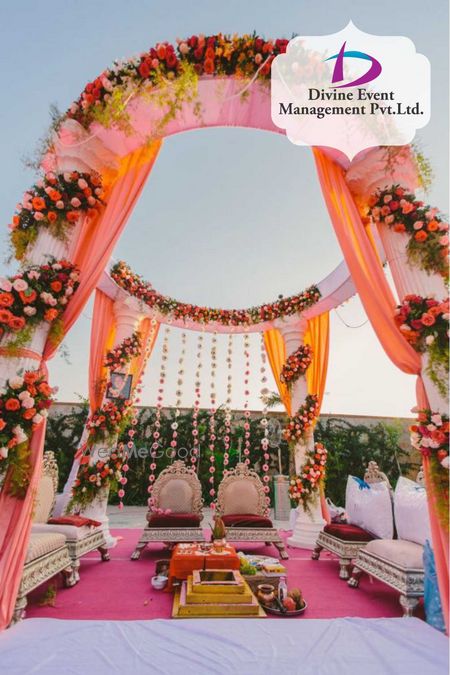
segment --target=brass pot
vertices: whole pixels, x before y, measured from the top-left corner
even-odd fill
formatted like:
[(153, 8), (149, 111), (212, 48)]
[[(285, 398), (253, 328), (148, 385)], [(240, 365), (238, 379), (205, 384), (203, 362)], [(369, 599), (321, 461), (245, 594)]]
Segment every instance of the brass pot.
[(264, 605), (270, 605), (273, 600), (274, 600), (275, 596), (275, 587), (270, 584), (259, 584), (257, 587), (257, 599)]

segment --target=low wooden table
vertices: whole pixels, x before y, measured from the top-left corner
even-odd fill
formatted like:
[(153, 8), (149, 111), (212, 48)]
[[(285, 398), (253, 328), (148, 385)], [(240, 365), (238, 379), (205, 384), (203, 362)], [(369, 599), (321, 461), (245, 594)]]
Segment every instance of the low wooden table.
[(240, 560), (234, 547), (226, 545), (221, 553), (215, 552), (212, 548), (208, 551), (202, 550), (200, 545), (195, 543), (189, 544), (182, 544), (175, 545), (173, 550), (169, 568), (169, 578), (167, 588), (168, 591), (173, 590), (173, 583), (175, 579), (180, 580), (186, 580), (191, 573), (195, 570), (216, 569), (225, 570), (240, 570)]

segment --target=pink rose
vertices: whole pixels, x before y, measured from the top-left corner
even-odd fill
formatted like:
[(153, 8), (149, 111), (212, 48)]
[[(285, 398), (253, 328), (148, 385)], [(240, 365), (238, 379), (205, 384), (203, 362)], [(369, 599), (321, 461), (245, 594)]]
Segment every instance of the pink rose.
[(17, 292), (24, 291), (28, 288), (28, 284), (24, 279), (18, 278), (20, 279), (15, 279), (12, 285), (13, 287)]
[(420, 230), (423, 226), (423, 221), (416, 221), (413, 226), (414, 229), (416, 230)]
[(448, 235), (445, 235), (441, 237), (440, 236), (439, 241), (440, 245), (445, 246), (447, 246), (449, 243), (449, 239)]

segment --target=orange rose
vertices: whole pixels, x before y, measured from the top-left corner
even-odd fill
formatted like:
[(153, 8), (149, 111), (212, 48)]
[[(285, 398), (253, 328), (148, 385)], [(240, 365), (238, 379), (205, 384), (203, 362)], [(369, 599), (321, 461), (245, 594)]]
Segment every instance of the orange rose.
[(14, 215), (12, 219), (12, 223), (14, 227), (17, 227), (20, 223), (20, 219), (18, 215)]
[(44, 209), (46, 205), (45, 200), (40, 197), (34, 197), (32, 200), (32, 205), (35, 210), (40, 211)]
[(52, 201), (56, 202), (60, 200), (62, 196), (60, 192), (56, 190), (52, 190), (49, 194), (49, 195), (52, 200)]
[(426, 232), (422, 230), (419, 230), (414, 236), (415, 239), (420, 242), (424, 242), (427, 238), (428, 236)]
[(44, 319), (49, 322), (53, 321), (57, 318), (58, 314), (58, 310), (54, 309), (55, 308), (51, 308), (46, 311), (44, 315)]
[(6, 426), (6, 422), (2, 419), (0, 419), (0, 431), (2, 431)]
[(434, 231), (438, 230), (439, 226), (439, 225), (438, 221), (434, 220), (430, 220), (428, 224), (427, 225), (427, 230), (431, 232)]
[(27, 389), (30, 395), (34, 397), (37, 393), (37, 391), (36, 387), (32, 384), (28, 384), (27, 387)]
[(27, 409), (22, 413), (22, 417), (26, 420), (31, 420), (37, 412), (35, 408), (29, 408), (31, 409)]
[(12, 316), (9, 321), (8, 325), (11, 329), (15, 331), (19, 331), (23, 329), (25, 327), (26, 323), (25, 319), (22, 317)]
[(43, 395), (47, 397), (48, 397), (52, 394), (52, 390), (50, 386), (45, 382), (43, 382), (38, 385), (38, 391)]
[(28, 289), (26, 292), (22, 291), (19, 292), (19, 296), (22, 301), (23, 304), (30, 304), (32, 303), (36, 300), (37, 296), (37, 292), (32, 289)]
[(56, 222), (57, 218), (57, 216), (56, 212), (52, 211), (49, 211), (47, 214), (47, 218), (50, 223), (52, 223)]
[(14, 398), (10, 398), (6, 401), (5, 406), (6, 410), (11, 411), (16, 411), (20, 409), (20, 402), (18, 399)]
[(62, 288), (62, 284), (60, 281), (56, 280), (52, 282), (51, 281), (50, 287), (51, 285), (51, 289), (55, 292), (60, 292)]
[(401, 233), (406, 231), (405, 225), (402, 223), (397, 223), (393, 226), (393, 230), (396, 232)]
[(8, 292), (2, 292), (0, 295), (0, 306), (3, 307), (10, 307), (14, 302), (14, 298), (12, 294)]
[(39, 373), (32, 371), (27, 371), (24, 375), (24, 380), (26, 384), (34, 384), (39, 378)]
[(8, 324), (11, 319), (13, 315), (12, 314), (9, 310), (5, 309), (0, 309), (0, 323), (4, 323)]
[(70, 222), (74, 222), (79, 218), (80, 214), (80, 212), (78, 211), (72, 210), (74, 211), (69, 211), (66, 215), (66, 219)]
[(212, 59), (206, 59), (204, 63), (204, 72), (207, 74), (213, 74), (215, 69), (214, 62), (214, 60)]

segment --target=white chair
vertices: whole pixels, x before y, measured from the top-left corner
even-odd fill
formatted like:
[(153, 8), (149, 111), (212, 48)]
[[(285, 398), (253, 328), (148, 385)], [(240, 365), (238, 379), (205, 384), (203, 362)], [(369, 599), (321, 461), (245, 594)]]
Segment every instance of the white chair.
[(62, 521), (58, 523), (49, 523), (54, 505), (56, 496), (58, 480), (58, 468), (53, 451), (44, 452), (42, 475), (38, 487), (32, 529), (32, 534), (60, 534), (65, 536), (68, 550), (73, 565), (75, 582), (79, 581), (80, 557), (96, 549), (100, 552), (102, 561), (109, 561), (109, 556), (103, 531), (100, 527), (94, 527), (87, 525), (78, 526), (71, 524), (81, 520), (76, 516), (67, 516), (56, 519)]
[(138, 560), (142, 552), (150, 542), (163, 542), (171, 546), (176, 543), (205, 541), (200, 523), (203, 517), (202, 510), (203, 504), (201, 484), (194, 469), (187, 467), (183, 461), (178, 460), (162, 471), (156, 480), (152, 491), (153, 505), (147, 513), (147, 524), (131, 557), (132, 560)]
[(228, 542), (263, 542), (267, 545), (272, 544), (277, 548), (282, 559), (289, 559), (284, 543), (279, 533), (268, 516), (269, 510), (267, 506), (263, 485), (257, 473), (251, 469), (244, 463), (239, 463), (235, 468), (227, 472), (219, 485), (217, 499), (217, 515), (221, 516), (226, 528), (226, 537)]

